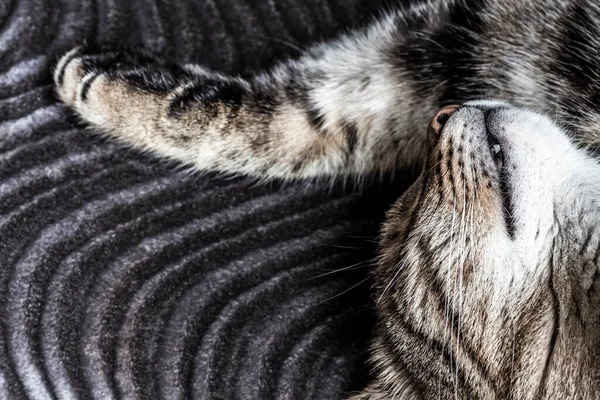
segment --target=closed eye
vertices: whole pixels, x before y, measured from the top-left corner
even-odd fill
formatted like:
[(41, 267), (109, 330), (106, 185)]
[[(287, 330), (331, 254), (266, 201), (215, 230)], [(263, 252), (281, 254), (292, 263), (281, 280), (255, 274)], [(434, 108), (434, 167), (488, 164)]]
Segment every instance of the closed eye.
[(497, 170), (499, 193), (501, 197), (504, 218), (508, 234), (514, 240), (515, 228), (515, 224), (513, 215), (514, 210), (509, 182), (509, 177), (505, 167), (506, 161), (502, 145), (496, 136), (489, 132), (488, 129), (487, 138), (489, 151)]
[(490, 145), (489, 149), (492, 156), (492, 158), (499, 172), (502, 170), (504, 163), (504, 154), (501, 145), (496, 141)]

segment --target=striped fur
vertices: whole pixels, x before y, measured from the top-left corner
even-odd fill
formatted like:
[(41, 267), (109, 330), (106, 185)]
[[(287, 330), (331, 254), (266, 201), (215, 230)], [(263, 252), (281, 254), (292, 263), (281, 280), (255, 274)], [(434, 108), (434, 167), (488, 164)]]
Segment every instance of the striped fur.
[[(591, 0), (442, 0), (418, 2), (389, 13), (367, 28), (312, 48), (298, 59), (285, 61), (262, 73), (248, 77), (224, 75), (195, 65), (174, 65), (128, 52), (77, 48), (63, 56), (54, 73), (58, 96), (87, 122), (124, 143), (191, 165), (196, 169), (246, 174), (261, 178), (355, 177), (424, 163), (423, 175), (389, 212), (381, 237), (381, 255), (375, 274), (375, 293), (380, 319), (373, 344), (374, 382), (356, 399), (423, 398), (539, 399), (599, 397), (600, 301), (598, 290), (600, 166), (589, 154), (600, 142), (600, 6)], [(517, 106), (479, 101), (468, 103), (449, 119), (440, 140), (426, 145), (426, 123), (439, 106), (483, 98), (501, 98)], [(491, 161), (487, 134), (499, 138), (505, 159), (501, 169)]]
[[(430, 145), (423, 174), (389, 211), (382, 233), (379, 262), (375, 274), (375, 293), (380, 319), (373, 346), (373, 361), (377, 377), (371, 388), (354, 399), (427, 398), (522, 399), (600, 399), (600, 279), (600, 165), (584, 151), (573, 145), (563, 130), (545, 116), (512, 106), (471, 101), (451, 116), (439, 141)], [(502, 169), (496, 166), (488, 149), (490, 136), (497, 138), (504, 152)]]

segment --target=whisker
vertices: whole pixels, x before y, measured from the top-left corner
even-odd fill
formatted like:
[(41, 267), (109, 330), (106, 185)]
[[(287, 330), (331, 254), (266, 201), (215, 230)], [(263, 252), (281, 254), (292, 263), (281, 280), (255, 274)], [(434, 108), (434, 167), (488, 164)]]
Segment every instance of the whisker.
[(377, 302), (378, 303), (380, 303), (383, 297), (387, 291), (391, 287), (398, 277), (401, 271), (409, 261), (412, 254), (417, 248), (417, 244), (419, 243), (425, 232), (426, 231), (423, 231), (413, 247), (411, 248), (410, 252), (405, 255), (402, 264), (397, 265), (397, 270), (396, 272), (380, 296)]
[(370, 277), (367, 277), (356, 284), (338, 294), (337, 294), (318, 303), (319, 305), (325, 303), (343, 295), (356, 288), (370, 279)]
[(378, 244), (379, 242), (372, 237), (368, 236), (348, 236), (349, 238), (354, 239), (360, 240), (369, 243)]
[[(455, 386), (455, 396), (457, 396), (458, 384), (458, 378), (460, 358), (459, 348), (460, 344), (460, 333), (462, 309), (462, 277), (463, 265), (466, 259), (466, 203), (466, 195), (467, 189), (466, 180), (463, 180), (463, 196), (460, 228), (460, 235), (459, 239), (461, 243), (459, 247), (461, 251), (461, 254), (459, 262), (459, 276), (455, 278), (455, 301), (458, 296), (458, 313), (457, 320), (458, 318), (457, 335), (456, 353)], [(454, 320), (452, 322), (454, 326)], [(458, 290), (457, 287), (457, 282), (458, 284)]]
[(292, 49), (293, 49), (301, 53), (305, 50), (300, 46), (302, 45), (297, 45), (289, 41), (280, 38), (259, 34), (253, 34), (254, 37), (266, 40), (270, 40), (274, 42), (280, 43), (285, 45)]
[(441, 160), (439, 161), (432, 166), (427, 172), (425, 172), (424, 176), (428, 176), (435, 168), (441, 164), (443, 160)]
[[(454, 251), (456, 247), (452, 245), (452, 250), (449, 258), (448, 259), (448, 263), (446, 285), (446, 292), (444, 308), (445, 318), (444, 336), (445, 342), (444, 340), (443, 351), (446, 345), (446, 341), (448, 342), (451, 350), (452, 331), (452, 327), (450, 324), (450, 297), (451, 293), (450, 288), (450, 282), (452, 274), (451, 274), (454, 257)], [(450, 233), (450, 243), (452, 243), (455, 233), (455, 225), (457, 212), (456, 205), (456, 196), (454, 193), (453, 200), (453, 210), (451, 226)], [(452, 369), (452, 361), (450, 367)]]
[(511, 379), (510, 377), (511, 384), (513, 383), (514, 375), (514, 367), (515, 355), (516, 335), (516, 331), (514, 326), (514, 322), (515, 321), (511, 320), (511, 325), (513, 333), (512, 349), (511, 368)]
[(359, 250), (364, 250), (366, 249), (362, 247), (358, 247), (339, 245), (329, 244), (323, 243), (325, 244), (320, 244), (321, 246), (335, 248), (340, 249)]
[(361, 261), (361, 262), (345, 267), (338, 269), (333, 270), (307, 279), (307, 281), (308, 281), (316, 279), (334, 274), (350, 270), (354, 270), (364, 268), (370, 267), (372, 265), (364, 265), (366, 264), (370, 264), (373, 262), (371, 261)]

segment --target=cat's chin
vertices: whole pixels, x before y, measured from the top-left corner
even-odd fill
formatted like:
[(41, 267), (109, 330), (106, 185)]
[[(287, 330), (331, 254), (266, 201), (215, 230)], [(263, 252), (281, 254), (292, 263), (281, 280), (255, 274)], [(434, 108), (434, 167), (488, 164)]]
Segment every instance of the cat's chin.
[[(526, 393), (526, 388), (547, 385), (551, 394), (562, 390), (556, 382), (544, 382), (544, 374), (565, 375), (567, 370), (575, 370), (591, 384), (581, 365), (598, 365), (598, 358), (585, 349), (600, 343), (598, 302), (600, 298), (594, 291), (597, 284), (597, 250), (600, 246), (600, 165), (571, 142), (568, 134), (547, 117), (532, 111), (497, 102), (473, 102), (456, 108), (440, 110), (450, 115), (434, 119), (426, 165), (421, 176), (390, 212), (382, 232), (381, 254), (376, 272), (376, 297), (381, 319), (380, 340), (373, 351), (388, 354), (377, 360), (398, 358), (412, 376), (433, 372), (432, 359), (442, 360), (435, 367), (440, 380), (457, 367), (473, 375), (463, 379), (475, 379), (477, 360), (486, 360), (487, 378), (518, 393)], [(515, 346), (528, 346), (516, 363), (511, 357)], [(506, 371), (512, 368), (522, 377), (519, 382), (506, 378)], [(379, 391), (357, 399), (378, 399)], [(486, 389), (483, 385), (477, 398), (487, 398)], [(467, 383), (453, 383), (465, 389), (464, 396), (468, 392)], [(429, 339), (434, 345), (424, 343), (416, 337)], [(564, 309), (579, 312), (563, 314)]]

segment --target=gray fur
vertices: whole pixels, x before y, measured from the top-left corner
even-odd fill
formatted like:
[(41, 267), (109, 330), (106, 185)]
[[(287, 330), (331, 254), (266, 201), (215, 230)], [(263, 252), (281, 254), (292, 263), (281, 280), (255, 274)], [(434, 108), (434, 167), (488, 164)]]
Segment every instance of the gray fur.
[[(409, 8), (394, 10), (369, 27), (308, 50), (300, 59), (284, 61), (270, 70), (251, 77), (227, 76), (196, 66), (155, 67), (125, 53), (93, 53), (84, 48), (74, 49), (59, 62), (55, 74), (58, 95), (87, 122), (122, 142), (190, 165), (197, 169), (246, 174), (261, 178), (345, 177), (392, 171), (404, 166), (425, 163), (423, 174), (390, 211), (382, 232), (381, 255), (375, 274), (375, 292), (380, 320), (373, 343), (374, 382), (355, 399), (424, 398), (598, 398), (600, 296), (597, 292), (600, 201), (600, 167), (580, 147), (594, 150), (600, 143), (600, 62), (600, 6), (589, 0), (479, 0), (420, 1)], [(451, 117), (440, 141), (426, 146), (426, 122), (441, 105), (496, 97), (538, 113), (500, 103), (470, 103)], [(508, 161), (500, 174), (491, 159), (485, 132), (496, 131)]]

